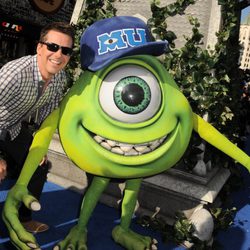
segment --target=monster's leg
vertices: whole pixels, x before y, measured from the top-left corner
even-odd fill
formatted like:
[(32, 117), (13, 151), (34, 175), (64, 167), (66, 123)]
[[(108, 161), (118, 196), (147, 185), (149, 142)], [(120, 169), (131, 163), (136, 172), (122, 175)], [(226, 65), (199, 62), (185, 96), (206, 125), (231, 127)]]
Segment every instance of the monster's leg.
[(106, 188), (110, 181), (110, 179), (108, 178), (94, 176), (93, 180), (84, 197), (81, 208), (80, 216), (78, 221), (78, 225), (80, 225), (82, 227), (86, 227), (90, 217), (99, 200), (101, 195)]
[(136, 204), (139, 190), (141, 185), (142, 179), (132, 179), (126, 181), (126, 185), (124, 191), (124, 195), (122, 203), (121, 225), (121, 226), (124, 230), (128, 230), (130, 226), (132, 217), (134, 213), (134, 211)]
[(114, 240), (125, 248), (131, 250), (157, 249), (150, 237), (143, 236), (136, 233), (129, 229), (131, 222), (132, 216), (133, 216), (136, 203), (138, 194), (142, 180), (143, 179), (131, 179), (126, 181), (126, 186), (124, 192), (124, 197), (122, 203), (121, 224), (117, 226), (113, 229), (112, 234)]
[(81, 208), (79, 219), (77, 225), (72, 228), (70, 232), (64, 240), (57, 244), (58, 245), (53, 248), (56, 249), (61, 249), (59, 250), (68, 249), (87, 249), (87, 225), (90, 217), (92, 213), (98, 202), (101, 195), (107, 186), (110, 180), (111, 179), (100, 177), (95, 176), (90, 186), (84, 196), (84, 197)]

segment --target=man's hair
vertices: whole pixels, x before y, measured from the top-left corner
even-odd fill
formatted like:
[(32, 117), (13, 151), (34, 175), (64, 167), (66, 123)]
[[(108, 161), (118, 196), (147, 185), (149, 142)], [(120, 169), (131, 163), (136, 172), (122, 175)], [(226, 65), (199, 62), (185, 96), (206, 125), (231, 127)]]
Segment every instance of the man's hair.
[(48, 33), (48, 32), (52, 30), (60, 32), (69, 36), (72, 38), (72, 48), (74, 44), (74, 36), (75, 34), (73, 26), (68, 23), (62, 22), (53, 22), (48, 24), (44, 27), (42, 29), (40, 33), (40, 37), (39, 41), (44, 42), (45, 42), (46, 36)]

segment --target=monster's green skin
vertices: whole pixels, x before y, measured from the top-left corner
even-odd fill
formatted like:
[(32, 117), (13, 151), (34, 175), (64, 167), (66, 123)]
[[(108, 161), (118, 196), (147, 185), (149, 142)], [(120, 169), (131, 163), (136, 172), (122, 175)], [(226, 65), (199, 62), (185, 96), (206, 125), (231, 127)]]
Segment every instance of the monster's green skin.
[[(122, 178), (127, 179), (122, 208), (121, 224), (115, 227), (112, 233), (113, 239), (127, 249), (150, 249), (151, 239), (134, 233), (129, 228), (142, 178), (162, 172), (173, 166), (183, 155), (189, 142), (193, 128), (204, 139), (250, 169), (250, 158), (242, 151), (229, 141), (214, 128), (197, 115), (193, 113), (187, 101), (167, 72), (155, 58), (150, 56), (133, 56), (115, 61), (111, 66), (94, 73), (86, 70), (64, 99), (59, 109), (55, 110), (45, 121), (36, 134), (22, 172), (16, 184), (9, 193), (4, 207), (3, 218), (10, 232), (11, 239), (18, 248), (25, 250), (30, 248), (25, 244), (30, 243), (37, 244), (33, 236), (23, 229), (17, 218), (17, 207), (21, 200), (29, 207), (35, 201), (33, 197), (27, 195), (27, 185), (38, 164), (47, 150), (54, 131), (58, 127), (61, 141), (67, 156), (79, 167), (85, 171), (94, 174), (95, 176), (84, 198), (78, 223), (64, 240), (55, 248), (66, 249), (71, 246), (76, 248), (87, 249), (87, 223), (102, 193), (107, 186), (111, 178)], [(126, 123), (118, 121), (110, 117), (103, 111), (98, 99), (100, 87), (107, 74), (124, 65), (134, 65), (146, 68), (155, 76), (159, 83), (162, 93), (162, 102), (160, 108), (151, 118), (139, 123)], [(142, 144), (168, 135), (165, 143), (150, 153), (137, 156), (126, 156), (114, 154), (103, 148), (91, 138), (93, 133), (112, 140), (130, 144)]]
[[(59, 123), (59, 129), (60, 137), (65, 151), (69, 157), (78, 166), (88, 172), (97, 175), (116, 178), (134, 178), (147, 176), (161, 172), (169, 168), (180, 159), (187, 147), (193, 127), (192, 120), (192, 111), (186, 99), (178, 89), (175, 83), (166, 72), (160, 63), (153, 57), (148, 57), (144, 56), (142, 61), (137, 57), (121, 60), (113, 64), (109, 67), (95, 73), (87, 72), (71, 90), (74, 95), (68, 95), (64, 100), (61, 106), (61, 115)], [(100, 85), (107, 74), (115, 68), (125, 64), (129, 64), (140, 65), (147, 68), (157, 76), (158, 80), (161, 84), (163, 95), (162, 105), (159, 111), (150, 119), (144, 122), (132, 124), (124, 123), (116, 121), (105, 114), (99, 105), (98, 96)], [(155, 140), (169, 134), (169, 138), (166, 143), (151, 153), (138, 156), (131, 157), (115, 154), (103, 148), (94, 141), (90, 135), (89, 130), (93, 133), (112, 140), (122, 142), (133, 144), (137, 144)]]

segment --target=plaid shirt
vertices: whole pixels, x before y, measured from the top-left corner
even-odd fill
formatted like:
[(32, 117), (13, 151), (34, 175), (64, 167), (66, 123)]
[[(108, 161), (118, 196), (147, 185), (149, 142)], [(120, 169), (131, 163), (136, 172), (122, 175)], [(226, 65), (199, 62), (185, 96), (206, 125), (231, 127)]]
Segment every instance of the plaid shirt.
[(43, 94), (42, 91), (44, 82), (38, 69), (37, 60), (37, 55), (32, 56), (27, 56), (11, 61), (3, 66), (0, 70), (0, 129), (8, 129), (12, 141), (19, 133), (21, 128), (21, 122), (34, 113), (37, 112), (37, 124), (40, 125), (45, 118), (56, 108), (58, 107), (59, 103), (63, 97), (66, 84), (66, 76), (64, 71), (61, 71), (52, 78)]

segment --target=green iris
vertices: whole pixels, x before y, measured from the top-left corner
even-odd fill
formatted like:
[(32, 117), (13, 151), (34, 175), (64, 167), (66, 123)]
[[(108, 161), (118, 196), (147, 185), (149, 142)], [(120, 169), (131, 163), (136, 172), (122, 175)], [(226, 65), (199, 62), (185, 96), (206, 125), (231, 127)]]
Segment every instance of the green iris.
[(150, 89), (148, 85), (142, 78), (135, 76), (127, 76), (129, 77), (122, 78), (117, 84), (114, 89), (113, 95), (114, 101), (117, 107), (123, 112), (129, 114), (137, 114), (141, 112), (146, 109), (150, 102), (151, 98), (151, 93)]

